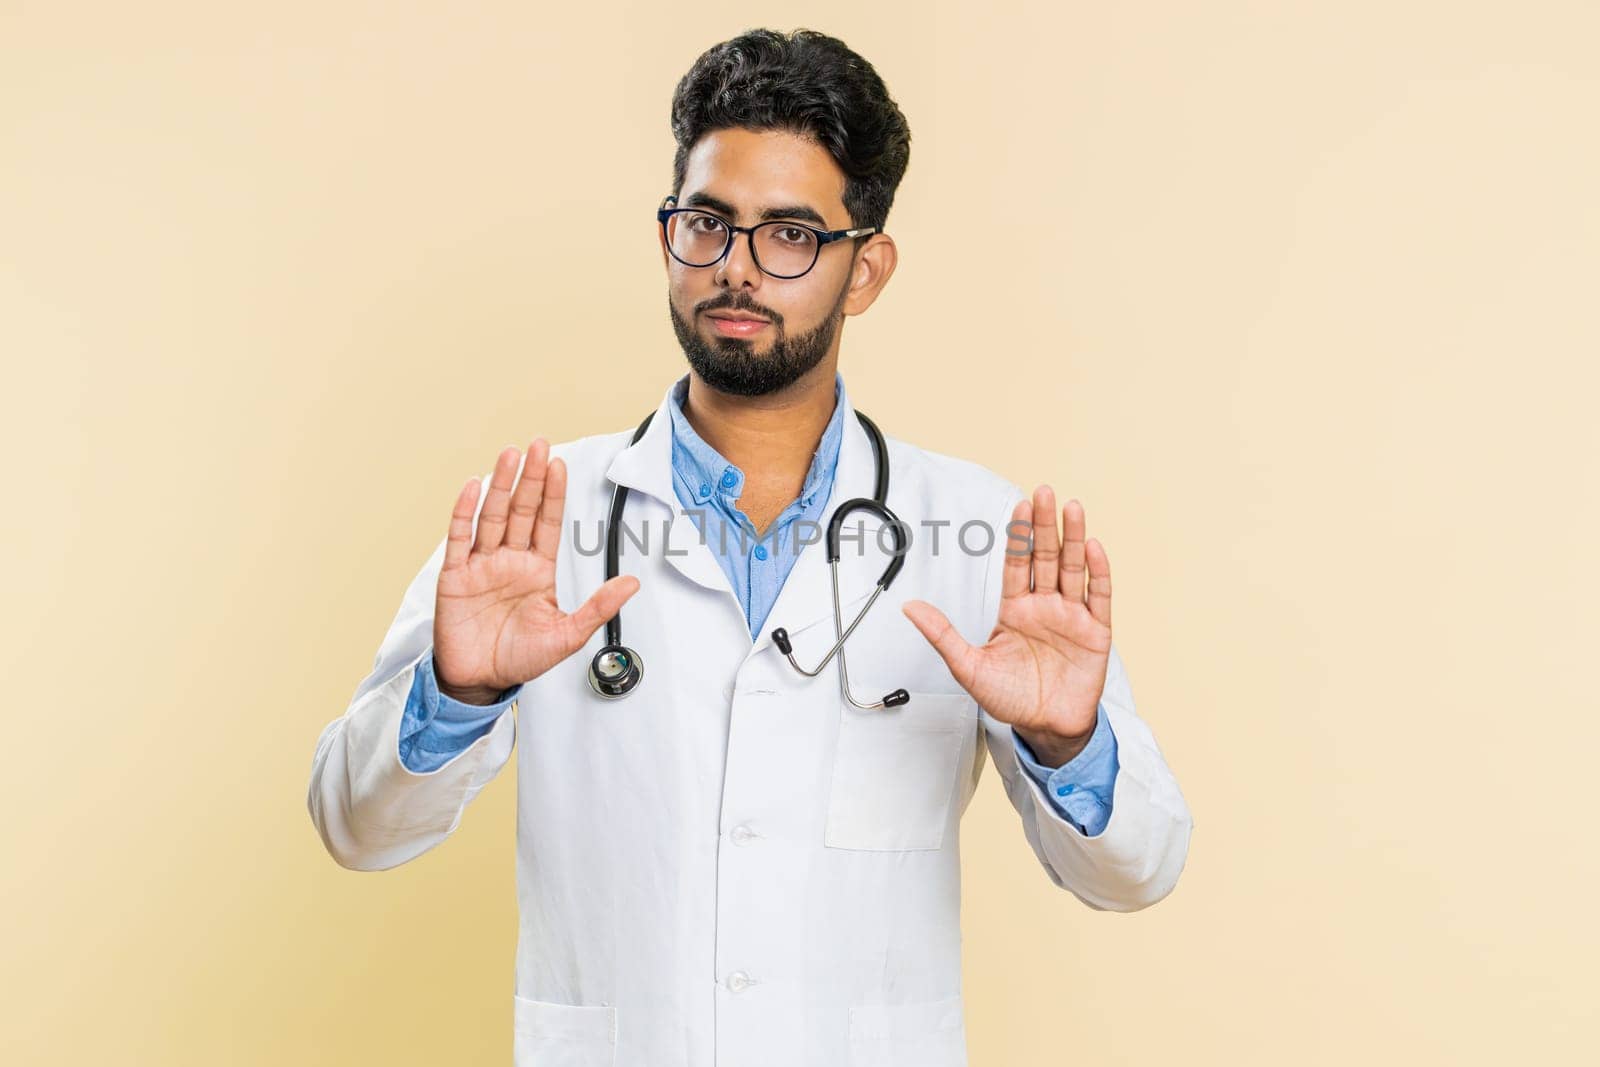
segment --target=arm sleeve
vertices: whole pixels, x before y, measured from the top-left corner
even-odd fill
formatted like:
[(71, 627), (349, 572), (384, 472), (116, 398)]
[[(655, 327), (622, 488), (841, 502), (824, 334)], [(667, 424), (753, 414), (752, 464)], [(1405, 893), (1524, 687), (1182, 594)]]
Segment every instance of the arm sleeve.
[[(1185, 798), (1149, 726), (1138, 713), (1120, 648), (1113, 642), (1100, 709), (1116, 748), (1117, 767), (1113, 776), (1107, 821), (1098, 833), (1088, 834), (1060, 811), (1037, 777), (1027, 771), (1014, 729), (979, 708), (981, 749), (974, 774), (981, 774), (983, 752), (987, 752), (1000, 775), (1007, 798), (1020, 819), (1028, 843), (1050, 880), (1095, 910), (1135, 911), (1157, 903), (1174, 890), (1185, 864), (1194, 823)], [(988, 634), (998, 616), (1006, 538), (1000, 537), (989, 561), (980, 616), (973, 628), (975, 634)], [(994, 512), (997, 529), (1005, 529), (1014, 505), (1027, 494), (1010, 484)]]
[(1110, 819), (1117, 767), (1117, 747), (1103, 702), (1098, 706), (1096, 725), (1084, 749), (1075, 757), (1059, 767), (1053, 768), (1039, 763), (1030, 745), (1013, 730), (1015, 748), (1020, 765), (1039, 785), (1056, 811), (1087, 836), (1095, 836), (1101, 833)]
[(398, 736), (398, 750), (401, 761), (414, 773), (427, 773), (435, 770), (470, 747), (472, 743), (487, 734), (501, 714), (517, 702), (522, 686), (516, 686), (503, 692), (496, 703), (480, 706), (457, 701), (439, 690), (430, 646), (429, 653), (420, 660), (407, 700)]
[[(307, 789), (307, 808), (325, 848), (342, 867), (366, 871), (388, 869), (409, 861), (443, 842), (457, 828), (466, 807), (507, 763), (514, 748), (517, 700), (482, 734), (431, 770), (418, 773), (401, 760), (399, 739), (406, 708), (424, 660), (431, 659), (433, 612), (446, 541), (442, 538), (409, 585), (366, 678), (359, 683), (344, 713), (325, 725), (316, 743)], [(478, 511), (488, 494), (480, 493)]]

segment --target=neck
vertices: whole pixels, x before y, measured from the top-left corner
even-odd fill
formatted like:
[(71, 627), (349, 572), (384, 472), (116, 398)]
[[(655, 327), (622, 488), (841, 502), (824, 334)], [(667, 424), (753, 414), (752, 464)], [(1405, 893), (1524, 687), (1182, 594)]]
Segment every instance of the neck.
[(797, 495), (809, 470), (814, 453), (834, 412), (836, 360), (826, 358), (800, 379), (781, 391), (753, 398), (715, 392), (692, 369), (682, 412), (697, 434), (745, 474), (747, 487), (753, 484)]

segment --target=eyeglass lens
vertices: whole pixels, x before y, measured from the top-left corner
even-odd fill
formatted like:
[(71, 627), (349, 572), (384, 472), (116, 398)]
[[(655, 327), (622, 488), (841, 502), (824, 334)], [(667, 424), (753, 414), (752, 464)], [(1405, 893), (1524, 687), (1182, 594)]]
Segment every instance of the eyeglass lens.
[[(803, 227), (780, 221), (758, 224), (751, 236), (751, 244), (757, 264), (764, 272), (779, 276), (796, 276), (809, 270), (817, 257), (818, 246), (815, 234)], [(699, 212), (678, 212), (667, 219), (668, 241), (673, 254), (689, 266), (707, 266), (720, 259), (728, 243), (730, 231), (719, 217)]]

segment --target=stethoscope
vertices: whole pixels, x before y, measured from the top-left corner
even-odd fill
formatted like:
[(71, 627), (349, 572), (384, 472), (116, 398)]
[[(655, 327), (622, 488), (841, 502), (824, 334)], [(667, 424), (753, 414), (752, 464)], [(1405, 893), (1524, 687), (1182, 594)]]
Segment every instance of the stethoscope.
[[(910, 700), (906, 689), (897, 689), (871, 705), (856, 700), (850, 690), (843, 645), (881, 593), (887, 589), (903, 566), (907, 545), (904, 525), (887, 506), (888, 466), (885, 441), (875, 424), (861, 411), (855, 413), (871, 439), (876, 460), (876, 483), (874, 496), (853, 498), (837, 506), (827, 526), (826, 545), (832, 580), (836, 643), (813, 670), (805, 670), (795, 659), (786, 629), (779, 627), (770, 633), (774, 644), (800, 674), (814, 678), (837, 653), (842, 694), (853, 706), (864, 709), (902, 706)], [(840, 557), (840, 532), (846, 516), (859, 509), (875, 513), (892, 529), (895, 545), (892, 559), (878, 580), (872, 594), (849, 627), (843, 629), (839, 597), (838, 564)], [(588, 671), (590, 685), (600, 696), (616, 698), (629, 694), (642, 679), (643, 663), (640, 654), (622, 644), (620, 608), (606, 624), (606, 644), (595, 654)], [(615, 486), (608, 520), (605, 581), (619, 575), (619, 530), (629, 487), (619, 484)], [(649, 414), (638, 427), (629, 445), (641, 439), (655, 413)]]

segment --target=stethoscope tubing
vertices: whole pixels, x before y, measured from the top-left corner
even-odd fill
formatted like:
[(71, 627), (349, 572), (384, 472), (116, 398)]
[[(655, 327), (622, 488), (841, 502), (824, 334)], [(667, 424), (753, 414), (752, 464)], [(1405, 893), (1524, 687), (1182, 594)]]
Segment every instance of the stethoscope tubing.
[[(844, 645), (878, 597), (902, 570), (908, 549), (904, 523), (886, 506), (889, 478), (886, 442), (875, 423), (859, 410), (855, 414), (872, 441), (876, 464), (874, 497), (856, 497), (838, 506), (831, 515), (826, 534), (826, 548), (832, 587), (836, 642), (814, 669), (806, 670), (795, 660), (787, 632), (781, 627), (772, 630), (772, 641), (797, 672), (808, 677), (815, 677), (838, 654), (842, 694), (854, 706), (865, 709), (900, 706), (910, 701), (907, 691), (899, 688), (873, 704), (860, 703), (850, 691)], [(895, 542), (894, 553), (867, 601), (848, 628), (843, 628), (838, 579), (838, 563), (841, 557), (842, 525), (847, 516), (858, 509), (877, 513), (891, 528)], [(590, 686), (603, 697), (621, 697), (632, 691), (642, 678), (642, 657), (622, 644), (621, 608), (606, 622), (606, 641), (591, 663), (589, 673)], [(614, 487), (608, 520), (604, 579), (608, 581), (619, 574), (620, 527), (629, 488), (619, 483)], [(639, 425), (630, 442), (630, 446), (642, 438), (656, 412), (650, 412)]]

